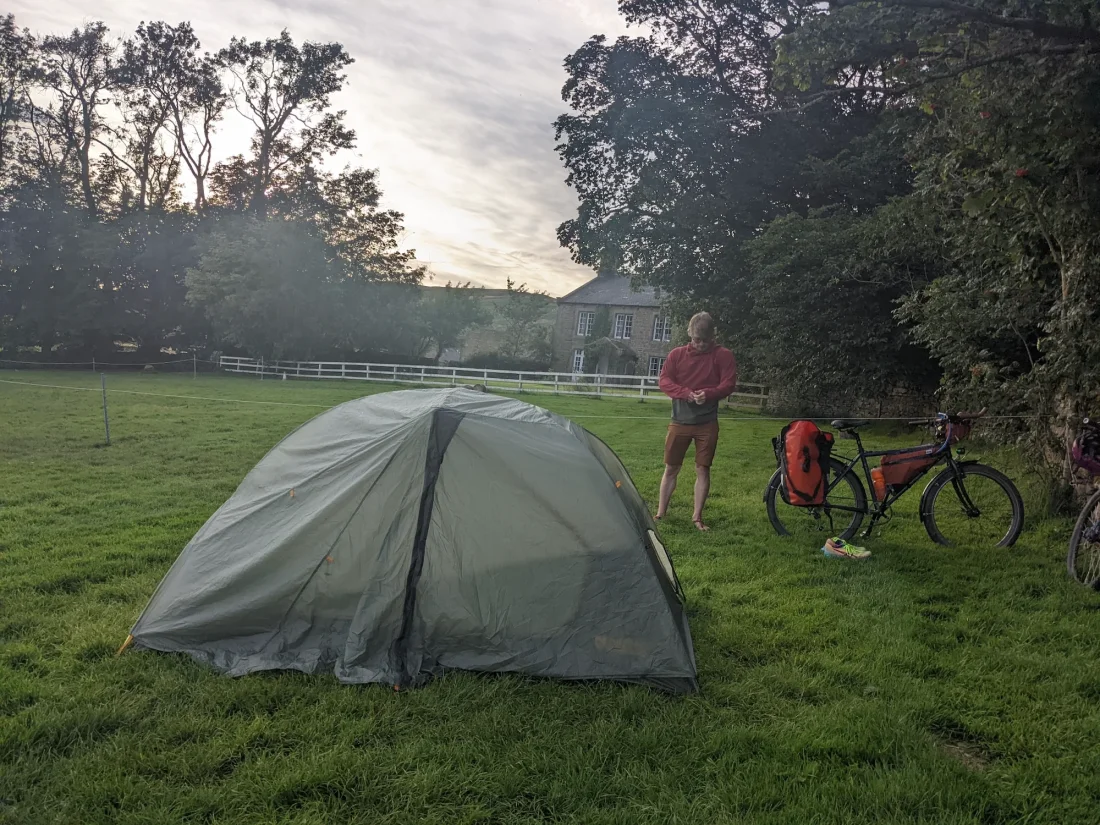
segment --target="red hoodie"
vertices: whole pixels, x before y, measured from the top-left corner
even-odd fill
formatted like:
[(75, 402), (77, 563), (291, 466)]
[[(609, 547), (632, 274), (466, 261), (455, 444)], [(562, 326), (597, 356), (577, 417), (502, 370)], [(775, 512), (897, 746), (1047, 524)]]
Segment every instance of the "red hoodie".
[[(733, 352), (716, 344), (701, 353), (689, 344), (674, 349), (670, 352), (662, 370), (659, 382), (660, 389), (673, 400), (673, 422), (681, 424), (693, 424), (706, 423), (717, 419), (718, 403), (735, 391), (737, 380), (737, 365)], [(689, 401), (691, 393), (702, 389), (707, 400), (702, 404), (695, 404)]]

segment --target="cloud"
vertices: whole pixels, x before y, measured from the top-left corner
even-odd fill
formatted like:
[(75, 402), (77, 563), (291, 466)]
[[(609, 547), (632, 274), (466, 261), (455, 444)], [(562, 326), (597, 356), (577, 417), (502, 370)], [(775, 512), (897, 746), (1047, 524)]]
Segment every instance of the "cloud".
[[(190, 20), (206, 48), (216, 50), (233, 35), (262, 40), (286, 27), (296, 40), (341, 41), (356, 61), (349, 69), (349, 87), (334, 99), (358, 134), (358, 148), (339, 162), (378, 168), (386, 207), (404, 212), (407, 231), (402, 244), (415, 250), (438, 280), (457, 279), (501, 287), (507, 278), (562, 295), (594, 274), (572, 263), (555, 238), (556, 227), (575, 214), (576, 202), (554, 148), (553, 120), (566, 109), (559, 94), (566, 78), (562, 62), (591, 35), (603, 33), (611, 37), (627, 32), (612, 0), (376, 0), (361, 5), (333, 0), (248, 0), (239, 3), (163, 0), (154, 5), (131, 0), (55, 0), (48, 5), (17, 0), (14, 10), (18, 23), (39, 32), (59, 32), (102, 18), (118, 36), (129, 32), (143, 19)], [(225, 128), (218, 151), (222, 156), (243, 150), (247, 137), (242, 123)]]

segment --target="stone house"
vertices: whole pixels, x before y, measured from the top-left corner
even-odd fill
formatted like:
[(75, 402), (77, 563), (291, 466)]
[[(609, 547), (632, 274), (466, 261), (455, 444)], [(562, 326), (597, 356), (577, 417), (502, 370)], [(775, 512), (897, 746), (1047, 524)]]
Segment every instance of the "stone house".
[[(554, 351), (552, 367), (554, 371), (616, 375), (645, 375), (657, 377), (672, 346), (672, 329), (670, 317), (663, 309), (657, 292), (652, 288), (634, 289), (630, 279), (613, 274), (603, 274), (557, 300), (557, 316), (553, 335)], [(605, 340), (592, 341), (590, 337), (597, 314), (604, 306), (609, 310), (611, 333)]]

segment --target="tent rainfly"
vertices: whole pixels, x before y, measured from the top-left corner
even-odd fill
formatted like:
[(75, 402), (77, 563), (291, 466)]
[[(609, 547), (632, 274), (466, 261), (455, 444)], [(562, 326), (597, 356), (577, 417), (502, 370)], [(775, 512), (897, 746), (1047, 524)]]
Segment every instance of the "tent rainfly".
[(633, 682), (683, 694), (698, 690), (695, 657), (679, 583), (647, 508), (614, 451), (577, 424), (530, 404), (462, 388), (387, 392), (340, 404), (302, 425), (273, 448), (185, 547), (152, 596), (123, 647), (185, 653), (232, 677), (275, 668), (334, 674), (342, 682), (417, 686), (446, 671), (516, 672), (540, 677)]

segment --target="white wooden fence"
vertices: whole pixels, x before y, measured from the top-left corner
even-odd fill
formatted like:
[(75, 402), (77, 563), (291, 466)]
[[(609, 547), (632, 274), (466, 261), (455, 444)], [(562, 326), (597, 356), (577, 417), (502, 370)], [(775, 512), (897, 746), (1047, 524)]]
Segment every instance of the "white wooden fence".
[[(432, 386), (484, 385), (487, 389), (600, 397), (630, 397), (644, 400), (652, 396), (662, 397), (656, 376), (610, 375), (558, 372), (537, 372), (424, 365), (406, 365), (340, 362), (265, 361), (261, 359), (220, 356), (220, 368), (226, 372), (285, 380), (289, 378), (353, 380)], [(763, 409), (768, 397), (768, 388), (762, 385), (739, 384), (737, 391), (726, 401), (729, 406)]]

